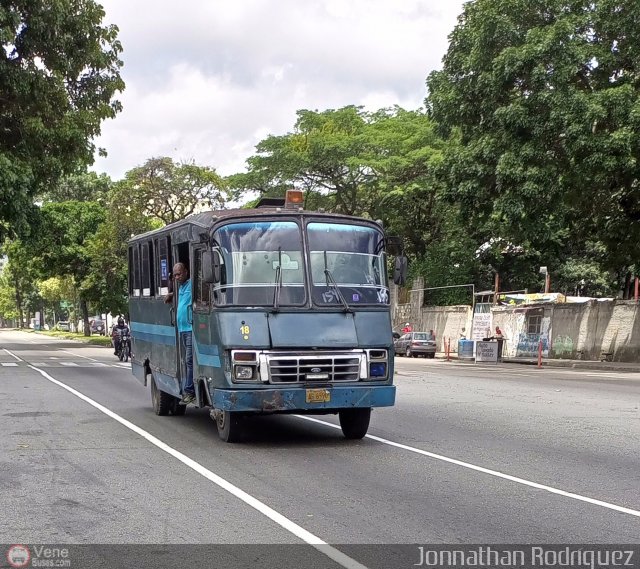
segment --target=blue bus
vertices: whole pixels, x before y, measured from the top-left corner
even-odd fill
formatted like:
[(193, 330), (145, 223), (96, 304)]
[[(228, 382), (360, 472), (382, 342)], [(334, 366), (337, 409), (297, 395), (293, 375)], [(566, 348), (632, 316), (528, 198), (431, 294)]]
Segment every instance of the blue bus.
[[(400, 244), (385, 236), (380, 223), (356, 217), (303, 210), (301, 192), (289, 190), (284, 200), (265, 199), (254, 208), (202, 212), (167, 226), (132, 238), (128, 245), (129, 281), (129, 312), (132, 337), (132, 372), (145, 386), (149, 383), (153, 408), (157, 415), (184, 415), (187, 406), (179, 404), (186, 368), (176, 326), (177, 294), (170, 305), (164, 299), (171, 289), (172, 267), (179, 261), (189, 268), (192, 288), (192, 303), (189, 315), (193, 332), (193, 368), (197, 407), (209, 407), (222, 441), (233, 442), (242, 438), (244, 418), (249, 414), (295, 413), (300, 414), (337, 414), (345, 438), (362, 439), (368, 430), (372, 407), (394, 405), (392, 325), (390, 318), (387, 251)], [(395, 282), (402, 285), (406, 276), (406, 257), (398, 253), (393, 269)]]

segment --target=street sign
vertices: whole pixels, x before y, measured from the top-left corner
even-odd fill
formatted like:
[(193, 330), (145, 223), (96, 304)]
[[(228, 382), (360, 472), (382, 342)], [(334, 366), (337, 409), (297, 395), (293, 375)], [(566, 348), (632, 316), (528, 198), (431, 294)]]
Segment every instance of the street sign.
[(480, 362), (497, 364), (498, 358), (498, 342), (494, 341), (485, 342), (481, 341), (476, 343), (476, 363)]
[(482, 341), (483, 339), (491, 334), (492, 315), (489, 311), (485, 313), (477, 313), (473, 316), (471, 340)]

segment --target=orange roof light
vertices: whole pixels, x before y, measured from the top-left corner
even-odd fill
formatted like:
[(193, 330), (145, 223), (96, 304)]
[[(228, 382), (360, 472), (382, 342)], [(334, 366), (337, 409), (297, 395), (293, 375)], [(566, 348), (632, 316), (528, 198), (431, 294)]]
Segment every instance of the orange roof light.
[(302, 190), (294, 189), (290, 189), (286, 191), (285, 207), (293, 207), (297, 206), (302, 207), (304, 203), (304, 195)]

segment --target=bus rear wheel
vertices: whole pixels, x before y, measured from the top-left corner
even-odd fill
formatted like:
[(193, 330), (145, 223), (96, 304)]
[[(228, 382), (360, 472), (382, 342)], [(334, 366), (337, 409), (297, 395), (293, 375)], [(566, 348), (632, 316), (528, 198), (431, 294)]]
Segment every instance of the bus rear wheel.
[(232, 443), (239, 441), (241, 437), (242, 425), (242, 417), (240, 413), (221, 410), (218, 409), (212, 412), (212, 416), (215, 419), (219, 437), (225, 442)]
[(344, 409), (339, 411), (339, 421), (344, 436), (348, 439), (362, 439), (367, 433), (370, 421), (371, 408), (356, 408), (352, 409)]
[(165, 416), (172, 412), (175, 414), (181, 414), (174, 411), (174, 407), (177, 403), (177, 399), (171, 395), (159, 389), (158, 388), (155, 380), (152, 375), (151, 382), (151, 394), (153, 410), (156, 415)]

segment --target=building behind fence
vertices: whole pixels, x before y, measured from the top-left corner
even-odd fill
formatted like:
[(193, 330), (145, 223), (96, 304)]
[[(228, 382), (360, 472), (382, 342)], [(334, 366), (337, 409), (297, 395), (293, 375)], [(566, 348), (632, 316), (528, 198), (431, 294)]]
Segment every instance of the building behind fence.
[[(626, 362), (640, 362), (640, 306), (635, 300), (602, 300), (592, 299), (585, 302), (540, 303), (510, 306), (490, 306), (490, 317), (484, 317), (483, 327), (490, 336), (496, 325), (500, 327), (506, 339), (503, 356), (509, 358), (526, 358), (537, 357), (539, 346), (542, 341), (543, 356), (549, 358), (594, 360), (605, 359)], [(399, 289), (393, 285), (391, 293), (393, 328), (399, 331), (406, 322), (410, 322), (416, 331), (435, 330), (439, 351), (445, 351), (446, 340), (451, 338), (451, 345), (454, 349), (464, 327), (467, 338), (472, 338), (473, 326), (472, 305), (444, 306), (424, 306), (424, 291), (417, 290), (409, 295), (409, 303), (399, 303)], [(424, 289), (423, 279), (419, 278), (412, 283), (411, 289)]]

